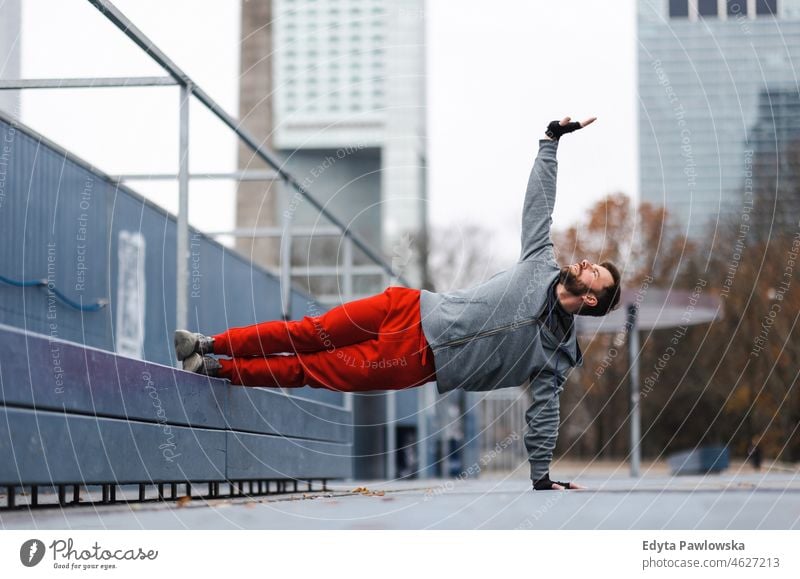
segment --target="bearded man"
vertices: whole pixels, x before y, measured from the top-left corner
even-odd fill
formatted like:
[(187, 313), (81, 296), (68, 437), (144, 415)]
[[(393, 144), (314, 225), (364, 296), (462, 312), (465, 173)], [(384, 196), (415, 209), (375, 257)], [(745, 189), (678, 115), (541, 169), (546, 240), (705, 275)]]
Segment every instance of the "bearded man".
[(559, 267), (556, 262), (550, 233), (556, 196), (557, 152), (560, 137), (591, 124), (595, 118), (573, 123), (569, 117), (548, 124), (528, 181), (522, 216), (521, 253), (516, 265), (471, 288), (444, 293), (393, 286), (379, 294), (340, 305), (321, 315), (294, 321), (269, 321), (208, 336), (180, 329), (175, 334), (176, 355), (186, 370), (228, 379), (235, 385), (267, 387), (317, 387), (350, 392), (412, 388), (435, 380), (440, 394), (458, 388), (470, 391), (485, 391), (530, 383), (533, 401), (526, 413), (527, 431), (524, 436), (534, 490), (582, 489), (578, 484), (550, 480), (549, 469), (559, 429), (559, 397), (569, 369), (581, 364), (582, 356), (576, 338), (574, 315), (603, 316), (619, 306), (621, 274), (612, 262), (593, 263), (587, 260)]

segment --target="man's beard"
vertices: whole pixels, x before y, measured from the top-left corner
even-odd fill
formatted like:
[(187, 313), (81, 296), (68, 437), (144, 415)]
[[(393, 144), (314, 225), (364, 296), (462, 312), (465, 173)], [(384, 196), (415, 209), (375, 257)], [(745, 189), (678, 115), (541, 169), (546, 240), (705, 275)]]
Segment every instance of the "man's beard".
[(560, 272), (560, 282), (569, 293), (575, 296), (584, 296), (589, 290), (588, 286), (578, 279), (571, 271), (570, 266), (562, 266)]

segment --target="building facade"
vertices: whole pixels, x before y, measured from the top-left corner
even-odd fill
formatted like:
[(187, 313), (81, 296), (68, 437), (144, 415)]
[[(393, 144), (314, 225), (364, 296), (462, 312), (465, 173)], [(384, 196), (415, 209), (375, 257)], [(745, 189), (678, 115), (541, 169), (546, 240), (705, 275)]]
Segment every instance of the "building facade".
[(638, 6), (638, 65), (640, 178), (641, 201), (665, 206), (686, 234), (694, 238), (710, 238), (723, 223), (754, 205), (763, 209), (784, 207), (784, 215), (797, 211), (797, 188), (786, 169), (800, 137), (798, 122), (800, 81), (796, 68), (800, 61), (800, 0), (640, 0)]

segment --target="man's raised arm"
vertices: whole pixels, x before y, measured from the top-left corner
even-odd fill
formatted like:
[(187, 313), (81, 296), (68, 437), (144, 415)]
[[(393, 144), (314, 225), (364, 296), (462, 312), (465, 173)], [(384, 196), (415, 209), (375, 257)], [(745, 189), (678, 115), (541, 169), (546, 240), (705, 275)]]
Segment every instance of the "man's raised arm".
[(595, 117), (590, 118), (582, 122), (570, 122), (570, 117), (566, 117), (560, 121), (553, 121), (548, 125), (544, 138), (539, 141), (539, 150), (530, 175), (523, 207), (520, 262), (536, 257), (543, 251), (552, 247), (550, 232), (552, 217), (556, 196), (557, 163), (556, 156), (559, 138), (564, 134), (577, 130), (593, 122)]

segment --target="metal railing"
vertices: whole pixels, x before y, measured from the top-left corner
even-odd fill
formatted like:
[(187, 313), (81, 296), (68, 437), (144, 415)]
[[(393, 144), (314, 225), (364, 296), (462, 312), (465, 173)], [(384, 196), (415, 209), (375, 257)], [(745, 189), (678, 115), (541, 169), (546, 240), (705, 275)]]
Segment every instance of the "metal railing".
[[(169, 76), (85, 78), (13, 79), (0, 81), (0, 90), (176, 86), (180, 88), (179, 105), (179, 172), (174, 175), (148, 175), (148, 179), (177, 179), (179, 187), (176, 288), (177, 292), (176, 327), (186, 327), (188, 319), (188, 285), (189, 259), (188, 198), (189, 180), (194, 179), (231, 179), (236, 181), (279, 180), (307, 201), (336, 228), (344, 238), (357, 247), (390, 278), (406, 285), (411, 285), (381, 255), (327, 209), (291, 174), (283, 168), (283, 163), (246, 130), (162, 51), (109, 0), (87, 0), (164, 70)], [(192, 96), (225, 125), (261, 159), (275, 171), (242, 171), (204, 175), (189, 173), (189, 100)], [(281, 230), (282, 260), (286, 253), (283, 246), (291, 243), (291, 216), (287, 216)], [(282, 263), (281, 274), (282, 295), (286, 296), (291, 285), (290, 272)], [(119, 179), (131, 180), (146, 177), (141, 175), (120, 175)], [(284, 315), (288, 312), (288, 304), (283, 303)], [(351, 282), (345, 281), (344, 286), (351, 286)], [(351, 298), (345, 292), (344, 299)], [(350, 272), (345, 272), (345, 280)]]

